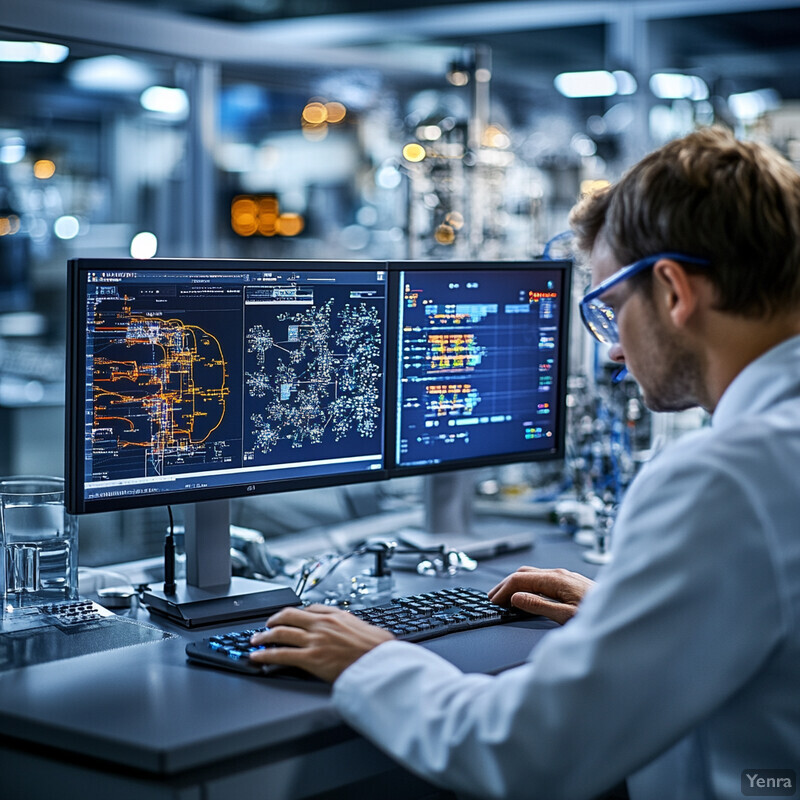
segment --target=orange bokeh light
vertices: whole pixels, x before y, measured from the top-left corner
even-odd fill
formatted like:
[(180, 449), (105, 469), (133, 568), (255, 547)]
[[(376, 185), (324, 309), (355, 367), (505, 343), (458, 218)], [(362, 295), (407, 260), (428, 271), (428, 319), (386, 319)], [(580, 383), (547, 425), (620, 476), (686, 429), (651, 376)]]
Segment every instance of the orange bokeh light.
[(240, 236), (247, 237), (258, 235), (266, 237), (272, 237), (276, 235), (287, 236), (296, 236), (303, 230), (305, 225), (303, 217), (299, 214), (293, 213), (281, 213), (278, 198), (271, 195), (257, 196), (241, 195), (234, 198), (231, 204), (231, 225), (234, 232)]
[(289, 237), (298, 235), (304, 228), (304, 219), (300, 214), (294, 213), (284, 213), (278, 217), (276, 226), (277, 231), (280, 235)]
[(328, 120), (328, 111), (324, 103), (313, 101), (307, 104), (303, 110), (302, 117), (305, 122), (312, 125), (320, 125)]
[(34, 163), (33, 168), (34, 176), (38, 179), (46, 180), (50, 178), (55, 174), (56, 168), (55, 163), (48, 159), (40, 159)]
[(447, 245), (453, 244), (455, 240), (455, 231), (450, 225), (442, 224), (437, 227), (434, 236), (435, 240), (440, 244)]
[(333, 101), (325, 104), (327, 115), (326, 120), (328, 123), (335, 124), (342, 122), (345, 118), (347, 112), (345, 106), (339, 102)]

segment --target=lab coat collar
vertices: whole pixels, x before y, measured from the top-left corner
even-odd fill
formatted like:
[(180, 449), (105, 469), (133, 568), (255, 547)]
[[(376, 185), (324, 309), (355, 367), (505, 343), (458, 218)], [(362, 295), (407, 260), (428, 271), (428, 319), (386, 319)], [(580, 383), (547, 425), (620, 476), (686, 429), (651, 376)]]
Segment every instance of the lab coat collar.
[(717, 428), (738, 422), (741, 417), (760, 413), (779, 402), (794, 397), (800, 398), (800, 335), (791, 338), (777, 345), (749, 364), (739, 373), (723, 394), (712, 416), (712, 425)]

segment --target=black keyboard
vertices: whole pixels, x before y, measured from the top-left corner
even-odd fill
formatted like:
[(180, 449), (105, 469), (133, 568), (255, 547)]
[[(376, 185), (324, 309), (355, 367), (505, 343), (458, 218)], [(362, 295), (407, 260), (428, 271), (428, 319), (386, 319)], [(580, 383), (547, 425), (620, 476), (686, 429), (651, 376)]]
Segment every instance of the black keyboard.
[[(468, 588), (454, 587), (395, 599), (384, 605), (348, 610), (355, 616), (392, 633), (399, 639), (416, 642), (455, 632), (468, 630), (530, 618), (529, 614), (513, 609), (505, 609), (488, 600), (486, 592)], [(252, 662), (249, 657), (251, 653), (264, 647), (251, 645), (249, 637), (265, 628), (261, 627), (215, 635), (186, 645), (186, 654), (190, 661), (237, 671), (253, 675), (282, 675), (300, 677), (309, 677), (306, 672)]]

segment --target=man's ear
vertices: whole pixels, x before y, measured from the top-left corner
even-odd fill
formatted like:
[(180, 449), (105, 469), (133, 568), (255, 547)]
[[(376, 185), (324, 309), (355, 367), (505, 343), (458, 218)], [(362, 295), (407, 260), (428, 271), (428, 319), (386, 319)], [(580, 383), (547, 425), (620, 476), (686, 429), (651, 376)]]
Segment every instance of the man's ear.
[(699, 298), (693, 277), (684, 268), (681, 264), (674, 260), (665, 258), (658, 261), (653, 267), (654, 285), (654, 295), (656, 302), (660, 303), (676, 327), (685, 327), (697, 308)]

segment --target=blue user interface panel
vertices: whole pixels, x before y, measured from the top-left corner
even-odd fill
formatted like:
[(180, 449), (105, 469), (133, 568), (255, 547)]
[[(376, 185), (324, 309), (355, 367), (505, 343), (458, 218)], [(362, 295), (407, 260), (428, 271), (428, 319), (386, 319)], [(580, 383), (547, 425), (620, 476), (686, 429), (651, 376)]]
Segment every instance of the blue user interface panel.
[(298, 266), (286, 263), (286, 267), (214, 269), (188, 261), (181, 265), (172, 264), (85, 271), (78, 300), (85, 318), (83, 409), (84, 414), (83, 497), (85, 501), (111, 501), (158, 494), (195, 496), (202, 490), (227, 492), (231, 488), (316, 479), (322, 476), (353, 475), (383, 468), (385, 347), (387, 306), (386, 271)]
[(438, 269), (408, 269), (401, 272), (398, 298), (399, 318), (397, 352), (395, 463), (396, 468), (425, 468), (433, 465), (470, 466), (517, 457), (521, 459), (553, 456), (561, 449), (564, 409), (564, 390), (568, 271), (555, 265), (498, 263), (482, 268), (471, 265)]

